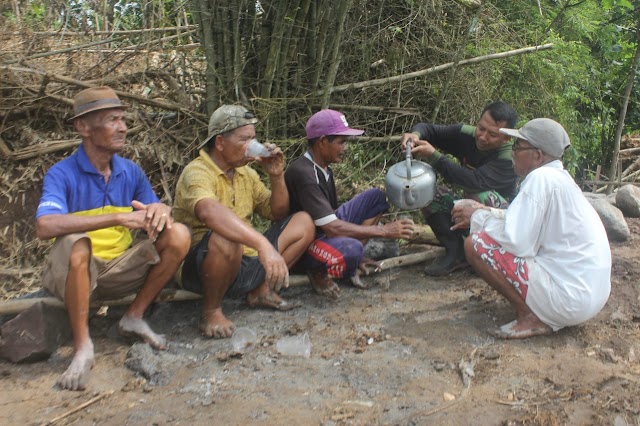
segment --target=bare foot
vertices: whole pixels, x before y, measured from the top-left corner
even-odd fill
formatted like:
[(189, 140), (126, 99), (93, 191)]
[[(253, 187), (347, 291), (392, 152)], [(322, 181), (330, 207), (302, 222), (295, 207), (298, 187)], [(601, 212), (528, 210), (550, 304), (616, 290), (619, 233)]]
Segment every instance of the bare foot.
[(92, 343), (90, 339), (88, 343), (75, 352), (71, 363), (67, 370), (58, 378), (56, 385), (62, 389), (73, 390), (82, 390), (86, 389), (90, 371), (93, 366), (94, 356), (94, 351)]
[(200, 325), (200, 331), (204, 336), (218, 339), (231, 337), (236, 328), (234, 323), (228, 320), (223, 313), (221, 308), (219, 308), (204, 312)]
[(332, 299), (337, 299), (339, 296), (341, 291), (338, 285), (330, 278), (326, 272), (322, 271), (323, 272), (311, 272), (307, 273), (313, 289), (317, 294), (328, 297)]
[(350, 278), (349, 279), (351, 284), (355, 287), (359, 289), (368, 289), (369, 285), (363, 282), (360, 277), (359, 274), (357, 274)]
[(249, 306), (253, 308), (268, 308), (283, 311), (287, 311), (301, 306), (301, 303), (292, 303), (288, 302), (282, 298), (275, 292), (270, 289), (265, 293), (258, 288), (247, 295), (246, 299)]
[(119, 333), (124, 336), (131, 337), (136, 337), (140, 338), (154, 348), (162, 350), (166, 349), (167, 343), (164, 336), (156, 333), (150, 328), (146, 321), (140, 318), (132, 318), (126, 315), (121, 318), (119, 325)]
[(538, 317), (534, 315), (528, 315), (526, 317), (516, 320), (504, 325), (497, 329), (490, 332), (494, 337), (505, 339), (524, 339), (536, 336), (545, 335), (549, 335), (553, 333), (553, 329), (549, 326), (540, 321)]

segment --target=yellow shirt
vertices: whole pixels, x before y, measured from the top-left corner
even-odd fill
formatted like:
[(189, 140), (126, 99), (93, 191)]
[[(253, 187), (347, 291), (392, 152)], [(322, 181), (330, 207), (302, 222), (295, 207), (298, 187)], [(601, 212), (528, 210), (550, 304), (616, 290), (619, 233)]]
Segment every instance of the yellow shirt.
[[(203, 149), (199, 151), (199, 156), (187, 165), (183, 171), (177, 183), (173, 214), (176, 221), (181, 222), (191, 227), (192, 231), (192, 245), (198, 243), (209, 229), (206, 225), (195, 216), (195, 206), (201, 199), (213, 199), (230, 209), (247, 224), (252, 227), (251, 218), (254, 212), (265, 218), (271, 219), (271, 211), (270, 202), (271, 192), (261, 181), (257, 172), (248, 166), (237, 167), (232, 181), (213, 161), (207, 152)], [(257, 250), (244, 246), (244, 254), (250, 256), (257, 256)]]

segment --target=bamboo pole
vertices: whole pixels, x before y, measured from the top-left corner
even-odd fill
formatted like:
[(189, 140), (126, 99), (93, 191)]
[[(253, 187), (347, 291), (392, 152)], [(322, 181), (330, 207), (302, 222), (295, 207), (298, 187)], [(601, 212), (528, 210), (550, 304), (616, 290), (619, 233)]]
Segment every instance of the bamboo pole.
[[(440, 247), (434, 247), (422, 252), (409, 254), (392, 258), (386, 259), (379, 263), (380, 267), (376, 272), (380, 272), (397, 267), (407, 266), (423, 262), (437, 257), (441, 255), (444, 249)], [(17, 314), (27, 309), (33, 305), (41, 302), (53, 307), (65, 308), (64, 302), (54, 297), (45, 297), (43, 298), (19, 299), (0, 302), (0, 315), (8, 315)], [(156, 299), (156, 302), (173, 302), (197, 300), (201, 298), (201, 295), (178, 289), (164, 289)], [(137, 295), (133, 294), (120, 299), (107, 301), (93, 301), (90, 308), (99, 308), (103, 306), (120, 306), (129, 305)], [(309, 284), (309, 280), (307, 276), (299, 275), (291, 275), (289, 281), (289, 286), (294, 287)]]
[[(323, 96), (328, 89), (330, 93), (340, 92), (352, 89), (358, 89), (386, 84), (424, 76), (435, 73), (441, 72), (455, 66), (456, 62), (450, 62), (444, 64), (413, 72), (385, 78), (364, 81), (337, 86), (327, 89), (318, 90), (316, 93), (317, 96)], [(517, 49), (504, 52), (490, 54), (459, 61), (457, 64), (458, 67), (474, 64), (496, 59), (501, 59), (521, 54), (535, 52), (550, 49), (555, 45), (552, 42), (547, 44)]]
[[(187, 25), (185, 26), (180, 26), (144, 29), (132, 30), (102, 31), (79, 32), (65, 31), (38, 31), (30, 33), (31, 34), (39, 36), (82, 36), (105, 35), (129, 35), (146, 33), (167, 32), (173, 32), (183, 30), (192, 30), (197, 29), (197, 25)], [(16, 36), (24, 36), (24, 33), (16, 31), (11, 35)]]
[(18, 63), (22, 61), (40, 58), (71, 52), (79, 50), (85, 48), (99, 45), (106, 44), (124, 39), (125, 38), (108, 38), (110, 39), (103, 40), (81, 45), (53, 51), (45, 52), (40, 53), (4, 62), (4, 64), (10, 65)]

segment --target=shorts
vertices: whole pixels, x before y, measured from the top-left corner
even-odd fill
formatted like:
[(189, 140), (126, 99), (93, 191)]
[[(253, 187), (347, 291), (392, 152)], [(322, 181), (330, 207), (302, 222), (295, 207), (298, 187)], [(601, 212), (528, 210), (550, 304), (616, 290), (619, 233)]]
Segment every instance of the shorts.
[(469, 235), (472, 239), (474, 251), (480, 256), (482, 260), (504, 276), (522, 297), (526, 304), (542, 322), (552, 327), (555, 332), (568, 324), (564, 323), (563, 314), (555, 311), (553, 307), (557, 304), (556, 286), (551, 276), (532, 258), (524, 258), (516, 256), (509, 252), (484, 232), (476, 232)]
[[(243, 255), (238, 273), (234, 281), (226, 292), (225, 296), (234, 297), (240, 297), (248, 293), (261, 285), (265, 279), (265, 271), (257, 256), (247, 256)], [(201, 265), (208, 252), (208, 243), (213, 231), (208, 231), (197, 244), (191, 248), (184, 261), (182, 269), (182, 286), (185, 290), (199, 294), (203, 293), (200, 277)], [(278, 250), (278, 239), (288, 224), (292, 216), (290, 216), (285, 219), (274, 224), (263, 234), (274, 247)]]
[[(296, 266), (296, 270), (312, 271), (326, 269), (329, 276), (340, 279), (353, 277), (364, 257), (364, 250), (362, 242), (358, 239), (347, 237), (333, 237), (321, 236), (310, 245), (305, 254)], [(365, 221), (388, 211), (390, 206), (386, 200), (386, 195), (381, 190), (373, 188), (361, 193), (339, 207), (336, 211), (337, 218), (344, 221), (360, 225)]]
[[(142, 286), (150, 268), (161, 260), (153, 243), (148, 239), (130, 248), (117, 258), (110, 260), (105, 260), (92, 256), (90, 263), (90, 290), (92, 294), (92, 299), (103, 300), (111, 300), (121, 298), (136, 292)], [(66, 282), (69, 271), (70, 257), (73, 245), (80, 239), (90, 237), (85, 233), (76, 233), (57, 238), (45, 263), (43, 270), (43, 286), (57, 297), (64, 301), (65, 297)]]
[(483, 232), (471, 233), (474, 251), (480, 256), (483, 261), (506, 277), (509, 282), (518, 292), (526, 302), (529, 288), (529, 270), (527, 262), (524, 258), (518, 257), (505, 250), (487, 234)]

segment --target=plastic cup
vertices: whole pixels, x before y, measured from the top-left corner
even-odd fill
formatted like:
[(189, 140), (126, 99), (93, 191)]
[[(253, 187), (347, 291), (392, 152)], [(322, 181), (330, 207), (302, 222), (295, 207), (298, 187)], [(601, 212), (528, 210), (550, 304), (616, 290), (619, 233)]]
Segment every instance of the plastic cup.
[(252, 139), (247, 146), (245, 152), (245, 157), (249, 158), (262, 157), (268, 157), (272, 155), (271, 151), (267, 147), (261, 143), (256, 139)]
[(466, 205), (470, 205), (474, 203), (475, 203), (475, 201), (470, 199), (459, 199), (453, 201), (454, 205), (454, 206), (465, 207)]
[(234, 351), (239, 352), (245, 352), (253, 348), (257, 342), (257, 338), (256, 334), (251, 328), (241, 327), (236, 329), (232, 336), (230, 340), (231, 345)]
[(310, 358), (311, 348), (311, 342), (307, 332), (302, 335), (280, 338), (276, 343), (276, 349), (280, 354), (292, 356), (301, 356), (306, 358)]

